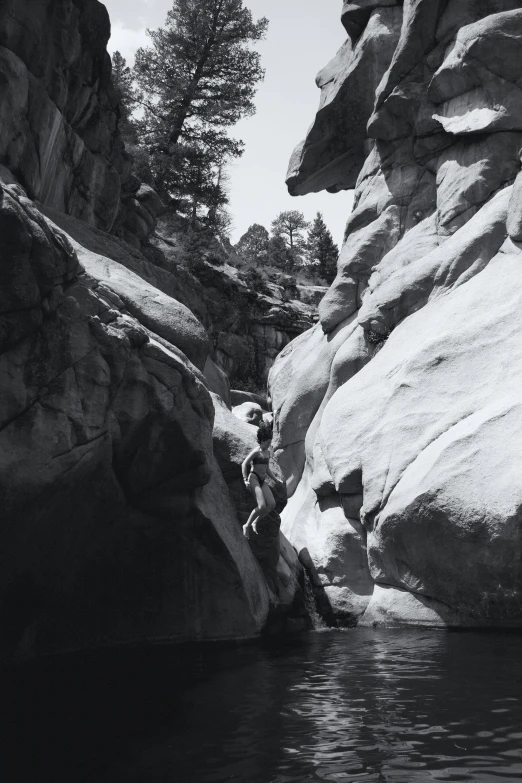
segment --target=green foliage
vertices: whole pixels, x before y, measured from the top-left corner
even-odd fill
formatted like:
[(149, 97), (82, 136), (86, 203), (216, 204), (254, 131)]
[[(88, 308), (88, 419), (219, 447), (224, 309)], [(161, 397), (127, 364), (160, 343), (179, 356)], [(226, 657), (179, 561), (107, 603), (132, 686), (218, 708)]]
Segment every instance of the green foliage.
[(368, 330), (365, 334), (367, 340), (370, 345), (374, 346), (373, 355), (377, 354), (383, 347), (387, 341), (390, 334), (390, 330), (386, 330), (383, 333), (372, 330)]
[(148, 151), (137, 143), (129, 143), (127, 140), (126, 145), (126, 150), (132, 158), (132, 172), (140, 181), (154, 188), (155, 184), (154, 176), (152, 172), (151, 161)]
[(313, 224), (309, 231), (306, 246), (306, 255), (308, 263), (317, 267), (319, 274), (329, 283), (333, 282), (337, 271), (337, 263), (339, 255), (339, 251), (333, 240), (331, 233), (324, 222), (322, 214), (318, 212)]
[(196, 277), (200, 277), (205, 272), (205, 262), (217, 266), (222, 266), (227, 259), (227, 255), (221, 243), (209, 230), (205, 231), (189, 231), (180, 235), (180, 245), (178, 255), (180, 260)]
[(274, 236), (269, 239), (268, 254), (268, 260), (270, 265), (284, 272), (291, 272), (296, 265), (296, 257), (288, 247), (283, 237), (279, 236)]
[(293, 300), (300, 300), (300, 293), (297, 287), (297, 282), (295, 277), (282, 273), (280, 273), (273, 276), (273, 282), (283, 288), (282, 301), (287, 302)]
[(238, 273), (238, 277), (246, 284), (248, 288), (258, 294), (262, 294), (269, 295), (270, 293), (265, 277), (255, 268), (250, 268), (245, 271)]
[(115, 51), (112, 57), (112, 83), (118, 99), (120, 112), (119, 127), (127, 147), (138, 143), (138, 136), (136, 124), (132, 117), (133, 112), (136, 104), (136, 92), (133, 83), (132, 71), (119, 51)]
[(309, 228), (309, 224), (305, 219), (303, 213), (295, 210), (281, 212), (272, 223), (272, 230), (274, 237), (282, 238), (288, 250), (296, 257), (306, 249), (306, 241), (303, 232)]
[(242, 155), (243, 143), (229, 137), (227, 131), (241, 118), (253, 114), (255, 110), (253, 101), (258, 83), (265, 76), (260, 64), (260, 55), (250, 49), (250, 45), (264, 37), (267, 26), (266, 18), (255, 22), (250, 11), (243, 6), (243, 0), (174, 0), (172, 9), (168, 14), (165, 27), (149, 32), (152, 46), (137, 51), (134, 74), (139, 86), (143, 117), (140, 121), (140, 134), (149, 152), (156, 189), (172, 208), (185, 215), (193, 229), (200, 225), (215, 228), (228, 200), (224, 180), (225, 167), (229, 161)]
[(234, 249), (237, 255), (241, 258), (247, 261), (262, 264), (266, 264), (269, 254), (269, 233), (261, 224), (252, 224), (236, 245)]

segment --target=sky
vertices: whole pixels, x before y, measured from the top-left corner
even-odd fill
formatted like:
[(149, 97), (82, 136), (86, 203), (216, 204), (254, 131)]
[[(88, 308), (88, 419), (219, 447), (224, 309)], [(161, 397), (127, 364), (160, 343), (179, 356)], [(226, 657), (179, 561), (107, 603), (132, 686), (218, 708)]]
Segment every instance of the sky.
[[(316, 73), (330, 61), (347, 37), (340, 22), (342, 0), (245, 0), (255, 19), (265, 15), (270, 21), (267, 38), (258, 46), (266, 73), (255, 100), (257, 111), (255, 116), (240, 121), (231, 131), (231, 135), (246, 142), (245, 153), (230, 167), (230, 211), (233, 217), (232, 241), (236, 242), (252, 223), (260, 223), (269, 229), (273, 219), (283, 210), (297, 209), (303, 212), (307, 220), (312, 220), (320, 210), (336, 241), (341, 244), (344, 227), (352, 206), (353, 192), (311, 194), (303, 197), (289, 197), (285, 183), (285, 177), (290, 156), (296, 145), (304, 138), (317, 110), (320, 94), (315, 82)], [(164, 24), (168, 10), (172, 7), (172, 0), (103, 0), (111, 16), (112, 30), (109, 52), (119, 50), (131, 65), (137, 48), (148, 45), (147, 28), (154, 29)]]

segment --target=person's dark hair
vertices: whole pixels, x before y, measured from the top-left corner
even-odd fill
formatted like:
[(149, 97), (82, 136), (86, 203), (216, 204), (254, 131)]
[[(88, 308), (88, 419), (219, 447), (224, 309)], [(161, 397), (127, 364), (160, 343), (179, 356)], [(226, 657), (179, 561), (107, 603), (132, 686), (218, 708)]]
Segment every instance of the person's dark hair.
[(259, 427), (257, 434), (257, 439), (260, 444), (265, 441), (272, 441), (272, 427), (267, 422), (262, 422)]

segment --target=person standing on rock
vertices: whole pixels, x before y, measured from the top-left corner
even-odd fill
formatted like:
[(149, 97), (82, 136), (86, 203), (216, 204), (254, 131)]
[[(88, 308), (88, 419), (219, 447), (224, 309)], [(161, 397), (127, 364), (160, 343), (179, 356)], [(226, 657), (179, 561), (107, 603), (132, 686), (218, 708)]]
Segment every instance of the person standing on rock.
[(242, 472), (245, 485), (252, 493), (256, 502), (256, 507), (251, 513), (243, 529), (245, 537), (249, 538), (251, 529), (257, 534), (257, 524), (259, 520), (267, 515), (274, 509), (276, 504), (273, 494), (266, 482), (268, 476), (277, 482), (276, 477), (269, 468), (270, 450), (272, 435), (272, 429), (267, 423), (262, 422), (258, 430), (257, 437), (259, 445), (247, 457), (242, 464)]

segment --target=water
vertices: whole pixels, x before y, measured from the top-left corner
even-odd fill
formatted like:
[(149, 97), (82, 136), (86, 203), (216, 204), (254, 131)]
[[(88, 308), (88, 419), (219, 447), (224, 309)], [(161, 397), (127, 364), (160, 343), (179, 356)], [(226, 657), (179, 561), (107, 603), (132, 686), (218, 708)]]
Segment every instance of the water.
[(114, 654), (113, 658), (43, 664), (37, 669), (10, 672), (7, 703), (13, 716), (3, 757), (5, 765), (14, 763), (20, 780), (86, 781), (100, 783), (309, 783), (319, 781), (381, 783), (423, 783), (427, 781), (522, 781), (522, 635), (503, 633), (459, 633), (359, 630), (313, 633), (284, 642), (233, 647), (213, 646), (174, 652), (170, 649)]

